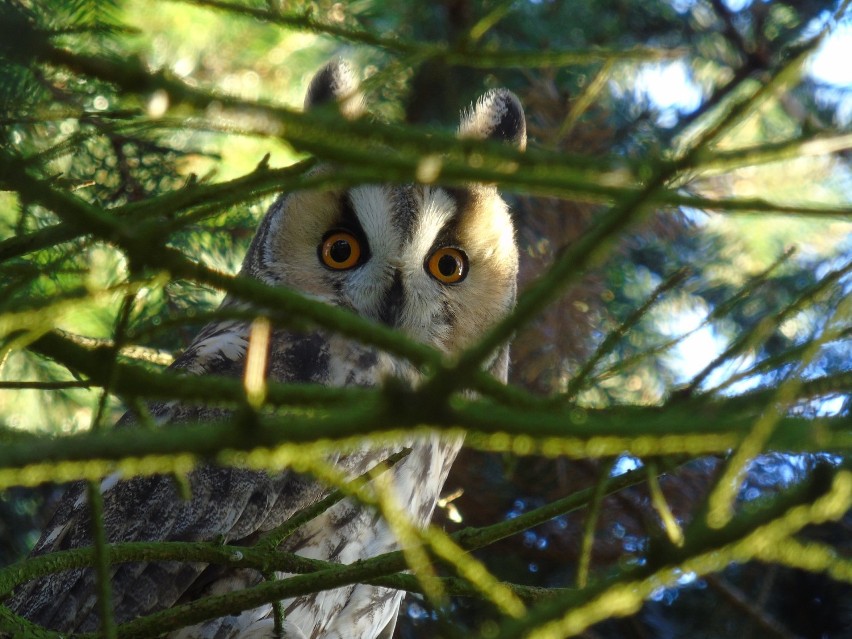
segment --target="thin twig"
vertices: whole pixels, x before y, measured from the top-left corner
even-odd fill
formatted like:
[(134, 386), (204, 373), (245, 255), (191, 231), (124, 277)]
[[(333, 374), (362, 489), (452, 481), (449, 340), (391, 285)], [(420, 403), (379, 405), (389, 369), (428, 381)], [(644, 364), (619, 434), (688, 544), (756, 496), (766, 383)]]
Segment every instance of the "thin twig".
[(768, 611), (764, 608), (759, 608), (749, 599), (745, 593), (726, 580), (715, 575), (707, 575), (704, 580), (727, 600), (738, 609), (759, 625), (770, 636), (778, 637), (780, 639), (799, 639), (797, 635), (791, 632)]
[(616, 462), (616, 457), (602, 463), (598, 470), (598, 478), (595, 484), (592, 499), (586, 514), (576, 581), (578, 589), (582, 589), (587, 586), (595, 536), (595, 531), (599, 518), (609, 476)]

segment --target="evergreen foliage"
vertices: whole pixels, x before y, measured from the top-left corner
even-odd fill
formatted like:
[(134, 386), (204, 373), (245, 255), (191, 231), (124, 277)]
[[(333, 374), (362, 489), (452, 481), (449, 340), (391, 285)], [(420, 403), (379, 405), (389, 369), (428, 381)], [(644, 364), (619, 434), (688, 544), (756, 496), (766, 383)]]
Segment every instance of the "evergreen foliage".
[[(848, 2), (603, 1), (515, 2), (478, 0), (335, 2), (5, 0), (0, 15), (0, 491), (0, 635), (59, 637), (16, 618), (1, 602), (18, 584), (58, 570), (91, 565), (106, 577), (111, 563), (154, 560), (203, 561), (299, 574), (114, 626), (107, 578), (101, 579), (102, 635), (141, 638), (299, 593), (361, 581), (409, 590), (397, 637), (562, 637), (847, 637), (852, 634), (851, 295), (849, 87), (824, 86), (807, 70), (816, 50), (839, 28), (849, 28)], [(524, 254), (519, 308), (455, 361), (351, 313), (234, 275), (261, 213), (278, 192), (322, 184), (423, 180), (437, 163), (441, 185), (488, 179), (510, 195)], [(468, 448), (453, 470), (436, 524), (416, 539), (437, 569), (407, 571), (406, 555), (396, 552), (346, 567), (312, 561), (275, 550), (287, 527), (252, 548), (208, 544), (113, 544), (25, 559), (64, 481), (169, 472), (179, 481), (201, 462), (309, 472), (376, 508), (388, 506), (361, 481), (343, 483), (323, 461), (328, 450), (426, 427), (465, 430)], [(407, 358), (426, 371), (421, 388), (340, 389), (270, 384), (262, 408), (252, 406), (240, 379), (176, 377), (166, 366), (215, 311), (223, 291), (249, 302), (275, 323), (325, 327)], [(526, 154), (454, 137), (445, 125), (486, 86), (507, 86), (523, 97), (532, 141)], [(302, 114), (296, 104), (311, 73), (332, 54), (351, 57), (369, 71), (365, 87), (387, 121), (342, 122), (329, 112)], [(120, 413), (156, 398), (213, 401), (239, 409), (232, 421), (170, 429), (111, 430)], [(478, 369), (495, 344), (515, 335), (511, 385), (504, 387)], [(692, 106), (663, 106), (653, 92), (673, 80), (696, 92)], [(337, 163), (334, 177), (306, 175), (315, 158)], [(695, 350), (701, 335), (717, 349), (710, 357)]]

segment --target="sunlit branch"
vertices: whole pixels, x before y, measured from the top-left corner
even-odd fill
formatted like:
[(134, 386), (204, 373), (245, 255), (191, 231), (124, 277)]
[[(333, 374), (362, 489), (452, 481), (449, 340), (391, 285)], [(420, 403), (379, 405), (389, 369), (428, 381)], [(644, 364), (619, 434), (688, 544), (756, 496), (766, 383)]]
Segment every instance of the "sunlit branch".
[(687, 532), (685, 544), (679, 548), (672, 546), (651, 551), (645, 564), (625, 569), (615, 576), (604, 579), (577, 593), (569, 593), (534, 606), (522, 621), (506, 621), (497, 636), (501, 639), (521, 637), (575, 636), (590, 626), (606, 618), (629, 615), (636, 612), (650, 593), (661, 587), (674, 585), (686, 570), (699, 576), (720, 570), (732, 561), (741, 561), (753, 556), (758, 548), (781, 542), (811, 523), (820, 523), (842, 517), (852, 503), (852, 474), (848, 471), (840, 471), (829, 479), (822, 471), (808, 482), (767, 502), (761, 509), (737, 516), (725, 527), (716, 531), (704, 528), (693, 527)]
[[(419, 404), (411, 407), (411, 414), (402, 415), (365, 395), (365, 401), (347, 407), (326, 409), (320, 416), (295, 412), (284, 417), (260, 417), (251, 429), (243, 428), (239, 412), (231, 421), (146, 431), (125, 428), (113, 433), (83, 433), (50, 440), (11, 442), (0, 448), (0, 486), (39, 484), (43, 482), (102, 477), (119, 469), (125, 475), (184, 472), (204, 458), (217, 458), (219, 451), (294, 450), (320, 455), (356, 445), (364, 436), (391, 441), (418, 432), (417, 425), (425, 422), (457, 435), (459, 426), (468, 430), (468, 443), (474, 447), (523, 455), (566, 456), (573, 458), (611, 456), (627, 451), (637, 456), (686, 453), (694, 455), (723, 452), (736, 446), (751, 428), (756, 411), (763, 410), (764, 404), (734, 399), (717, 402), (680, 402), (662, 411), (655, 407), (600, 410), (571, 409), (557, 413), (504, 406), (497, 412), (492, 405), (474, 402), (447, 412)], [(797, 451), (847, 451), (852, 449), (852, 433), (847, 419), (840, 417), (811, 418), (782, 416), (767, 443), (768, 450)], [(271, 454), (268, 469), (278, 468)]]

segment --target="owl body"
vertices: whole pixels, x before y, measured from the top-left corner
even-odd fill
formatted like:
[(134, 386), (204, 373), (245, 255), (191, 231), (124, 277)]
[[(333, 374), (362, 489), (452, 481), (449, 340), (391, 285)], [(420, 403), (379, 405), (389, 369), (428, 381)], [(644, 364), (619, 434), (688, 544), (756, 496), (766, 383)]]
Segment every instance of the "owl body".
[[(240, 274), (276, 286), (285, 286), (402, 331), (411, 338), (452, 354), (471, 344), (514, 306), (518, 257), (510, 214), (493, 185), (473, 184), (451, 189), (425, 185), (364, 185), (283, 194), (267, 212), (246, 255)], [(160, 476), (137, 478), (107, 477), (101, 482), (107, 538), (110, 542), (176, 540), (250, 544), (329, 492), (330, 487), (293, 471), (271, 474), (242, 469), (202, 466), (189, 475), (191, 499), (182, 500), (172, 479)], [(267, 376), (275, 381), (333, 386), (375, 386), (392, 376), (417, 386), (420, 374), (409, 362), (323, 329), (303, 331), (274, 327), (269, 338)], [(462, 441), (458, 438), (435, 433), (414, 435), (407, 441), (342, 450), (324, 460), (353, 479), (407, 446), (412, 451), (381, 477), (414, 525), (422, 528), (430, 520), (444, 482)], [(178, 562), (123, 563), (112, 567), (113, 612), (118, 623), (202, 597), (248, 587), (262, 581), (258, 571)], [(283, 601), (285, 638), (390, 638), (403, 592), (358, 584)], [(399, 548), (390, 526), (377, 511), (346, 498), (295, 532), (281, 548), (309, 557), (348, 564)], [(94, 571), (81, 569), (58, 573), (21, 587), (8, 604), (15, 613), (58, 631), (92, 631), (98, 629)], [(230, 320), (207, 325), (172, 367), (196, 375), (243, 376), (251, 329), (250, 322)], [(505, 90), (487, 93), (461, 123), (460, 136), (499, 139), (523, 148), (525, 137), (523, 113), (516, 98)], [(85, 486), (71, 486), (35, 548), (34, 554), (91, 545)], [(174, 639), (271, 639), (275, 634), (270, 604), (237, 614), (213, 619), (171, 633)], [(345, 63), (335, 60), (318, 73), (308, 92), (307, 107), (334, 100), (345, 117), (354, 117), (361, 109), (353, 73)], [(152, 417), (163, 425), (227, 419), (229, 415), (220, 407), (169, 402), (150, 406)], [(508, 346), (495, 352), (485, 368), (505, 381), (508, 364)], [(242, 305), (239, 300), (227, 298), (222, 305)], [(118, 425), (129, 425), (134, 419), (127, 414)], [(315, 172), (334, 171), (333, 167), (319, 166)]]

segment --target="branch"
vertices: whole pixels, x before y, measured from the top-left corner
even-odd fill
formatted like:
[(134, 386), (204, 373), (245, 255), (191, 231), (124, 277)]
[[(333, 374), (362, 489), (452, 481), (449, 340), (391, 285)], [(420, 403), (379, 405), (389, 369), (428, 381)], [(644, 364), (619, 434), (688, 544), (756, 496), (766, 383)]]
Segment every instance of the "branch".
[[(258, 417), (249, 429), (244, 422), (250, 417), (238, 412), (231, 421), (187, 425), (155, 430), (124, 429), (107, 433), (82, 433), (51, 440), (10, 442), (0, 449), (0, 487), (85, 478), (99, 478), (119, 469), (124, 475), (187, 472), (202, 458), (237, 463), (236, 451), (253, 451), (252, 468), (281, 468), (282, 461), (357, 446), (367, 435), (380, 441), (394, 441), (421, 431), (423, 422), (455, 434), (460, 426), (468, 431), (468, 444), (485, 450), (508, 451), (522, 455), (567, 456), (571, 458), (611, 456), (627, 451), (638, 456), (684, 453), (696, 455), (723, 452), (735, 447), (750, 430), (755, 419), (774, 395), (765, 391), (715, 402), (700, 400), (675, 402), (665, 407), (642, 407), (595, 410), (572, 408), (557, 411), (495, 406), (483, 401), (456, 402), (450, 411), (409, 396), (403, 404), (392, 395), (367, 394), (362, 401), (327, 410), (316, 416), (295, 414), (284, 417)], [(767, 444), (767, 449), (792, 452), (852, 450), (852, 426), (845, 417), (782, 417)], [(823, 393), (828, 379), (812, 381), (811, 392), (818, 388)], [(848, 382), (848, 374), (833, 381), (832, 386)], [(275, 454), (261, 455), (257, 449), (272, 450)]]
[(486, 48), (470, 48), (471, 40), (465, 40), (465, 48), (452, 49), (444, 43), (419, 42), (393, 37), (378, 36), (372, 31), (343, 26), (317, 20), (310, 11), (284, 13), (249, 7), (218, 0), (191, 0), (194, 6), (204, 6), (267, 22), (322, 35), (329, 35), (336, 38), (385, 50), (390, 52), (423, 60), (437, 59), (449, 66), (484, 68), (519, 68), (558, 67), (572, 65), (584, 65), (601, 61), (663, 60), (684, 56), (685, 49), (674, 49), (670, 50), (642, 47), (620, 50), (609, 49), (530, 51), (496, 51)]
[(719, 571), (733, 561), (745, 561), (754, 556), (759, 549), (787, 539), (807, 525), (841, 518), (852, 503), (852, 474), (846, 469), (832, 473), (823, 467), (804, 483), (789, 491), (764, 502), (753, 511), (738, 514), (727, 526), (718, 530), (694, 526), (687, 532), (685, 544), (681, 547), (668, 546), (651, 550), (646, 558), (646, 563), (627, 568), (580, 591), (542, 602), (532, 608), (523, 620), (505, 622), (497, 635), (498, 639), (513, 639), (517, 637), (575, 636), (603, 619), (634, 614), (650, 594), (661, 587), (673, 587), (686, 571), (700, 576)]

